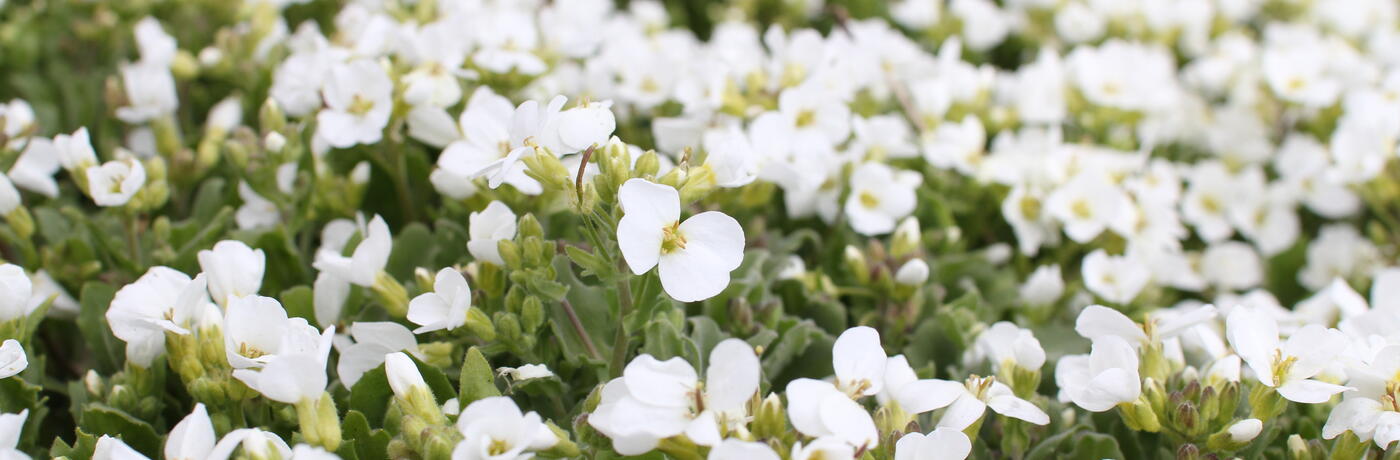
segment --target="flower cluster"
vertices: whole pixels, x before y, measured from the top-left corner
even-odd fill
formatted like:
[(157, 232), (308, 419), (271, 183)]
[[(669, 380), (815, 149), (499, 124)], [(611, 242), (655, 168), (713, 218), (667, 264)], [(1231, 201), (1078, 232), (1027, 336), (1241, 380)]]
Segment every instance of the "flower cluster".
[(599, 458), (898, 460), (985, 458), (1374, 458), (1400, 446), (1400, 161), (1400, 5), (1388, 0), (631, 0), (151, 0), (0, 2), (0, 162), (0, 458), (472, 459)]

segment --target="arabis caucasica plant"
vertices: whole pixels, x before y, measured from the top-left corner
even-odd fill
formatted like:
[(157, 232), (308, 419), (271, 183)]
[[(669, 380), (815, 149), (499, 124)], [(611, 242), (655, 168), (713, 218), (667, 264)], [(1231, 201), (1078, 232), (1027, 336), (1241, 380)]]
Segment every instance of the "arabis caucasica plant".
[(0, 0), (0, 355), (0, 458), (129, 459), (584, 459), (771, 460), (1395, 458), (1400, 454), (1400, 5), (1392, 0), (511, 0)]

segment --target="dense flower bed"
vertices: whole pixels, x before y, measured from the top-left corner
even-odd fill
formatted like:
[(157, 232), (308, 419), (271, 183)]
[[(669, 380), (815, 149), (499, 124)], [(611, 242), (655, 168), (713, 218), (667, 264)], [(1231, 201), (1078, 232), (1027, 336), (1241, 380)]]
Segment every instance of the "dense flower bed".
[(0, 458), (139, 459), (424, 459), (635, 458), (697, 460), (1233, 458), (1352, 459), (1400, 456), (1400, 163), (1400, 5), (1391, 0), (621, 0), (9, 0), (0, 8), (0, 216)]

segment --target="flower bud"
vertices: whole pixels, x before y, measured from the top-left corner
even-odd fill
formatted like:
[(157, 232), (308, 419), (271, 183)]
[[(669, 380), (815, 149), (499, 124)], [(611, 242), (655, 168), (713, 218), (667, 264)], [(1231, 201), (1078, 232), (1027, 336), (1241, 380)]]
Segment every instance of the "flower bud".
[(534, 334), (543, 324), (545, 319), (544, 315), (542, 302), (537, 297), (529, 296), (523, 302), (520, 315), (524, 331), (529, 334)]
[[(259, 122), (261, 130), (270, 134), (276, 132), (280, 132), (285, 126), (287, 122), (285, 114), (280, 106), (274, 98), (268, 97), (259, 109)], [(268, 150), (275, 150), (270, 148)]]
[(771, 393), (763, 399), (756, 412), (751, 426), (753, 435), (757, 438), (781, 437), (787, 430), (786, 423), (786, 416), (783, 404), (777, 393)]
[(923, 284), (928, 280), (930, 270), (928, 265), (924, 260), (915, 258), (910, 260), (901, 266), (895, 273), (895, 281), (901, 285), (910, 286), (918, 286)]
[(394, 278), (386, 272), (380, 271), (377, 275), (371, 290), (375, 298), (393, 318), (404, 318), (407, 313), (409, 301), (406, 289)]
[(913, 216), (909, 216), (899, 223), (895, 230), (891, 239), (890, 253), (891, 257), (900, 258), (906, 255), (912, 254), (919, 250), (922, 244), (921, 235), (921, 229), (918, 220)]
[[(467, 313), (467, 319), (465, 326), (481, 339), (487, 341), (495, 340), (497, 336), (497, 330), (493, 323), (480, 308), (470, 308)], [(519, 325), (517, 323), (515, 330), (518, 337), (519, 332)]]
[(632, 170), (632, 177), (649, 178), (654, 176), (659, 171), (660, 163), (657, 154), (654, 150), (648, 150), (635, 161)]
[(1274, 388), (1263, 385), (1256, 385), (1249, 396), (1249, 400), (1251, 408), (1251, 417), (1260, 420), (1268, 420), (1284, 411), (1287, 406), (1287, 402)]
[(1291, 434), (1286, 442), (1288, 454), (1288, 458), (1292, 460), (1313, 460), (1313, 456), (1306, 441), (1298, 434)]
[(870, 280), (870, 272), (864, 254), (854, 246), (848, 245), (844, 250), (843, 257), (847, 270), (862, 284), (868, 284)]
[(1182, 444), (1176, 453), (1176, 460), (1197, 460), (1201, 458), (1199, 448), (1193, 444)]
[(385, 371), (388, 382), (404, 412), (421, 418), (425, 421), (434, 425), (444, 423), (446, 419), (442, 414), (434, 396), (424, 380), (415, 361), (403, 352), (395, 352), (385, 356)]
[(6, 222), (21, 240), (29, 240), (32, 236), (35, 230), (35, 224), (32, 216), (25, 206), (17, 206), (5, 215)]

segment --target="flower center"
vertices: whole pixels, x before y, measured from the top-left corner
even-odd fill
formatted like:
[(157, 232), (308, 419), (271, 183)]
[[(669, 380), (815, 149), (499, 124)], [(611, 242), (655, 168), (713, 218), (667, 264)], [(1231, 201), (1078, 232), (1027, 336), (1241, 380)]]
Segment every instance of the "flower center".
[(986, 400), (986, 394), (995, 381), (995, 376), (983, 377), (974, 374), (965, 381), (965, 385), (968, 391), (981, 400)]
[(1092, 218), (1093, 214), (1092, 209), (1087, 200), (1083, 199), (1075, 200), (1071, 205), (1071, 211), (1074, 216), (1079, 219), (1084, 219), (1086, 220)]
[(254, 346), (244, 342), (239, 342), (238, 354), (248, 358), (253, 359), (266, 355), (267, 353)]
[(678, 250), (685, 249), (687, 243), (687, 239), (679, 229), (679, 220), (671, 225), (663, 228), (663, 239), (661, 247), (662, 254), (668, 254)]
[(798, 113), (795, 122), (796, 126), (800, 128), (808, 126), (814, 123), (815, 119), (815, 113), (811, 110), (803, 110)]
[(353, 115), (362, 116), (373, 110), (375, 104), (372, 100), (365, 98), (360, 95), (356, 94), (353, 98), (352, 102), (347, 111)]
[(858, 198), (863, 207), (872, 209), (876, 208), (880, 202), (878, 197), (868, 191), (861, 191)]
[(509, 443), (504, 440), (498, 439), (493, 439), (488, 446), (487, 453), (492, 456), (502, 455), (508, 452), (510, 449)]
[(1282, 351), (1276, 349), (1274, 359), (1273, 374), (1274, 384), (1277, 385), (1282, 383), (1297, 360), (1296, 356), (1283, 357)]

